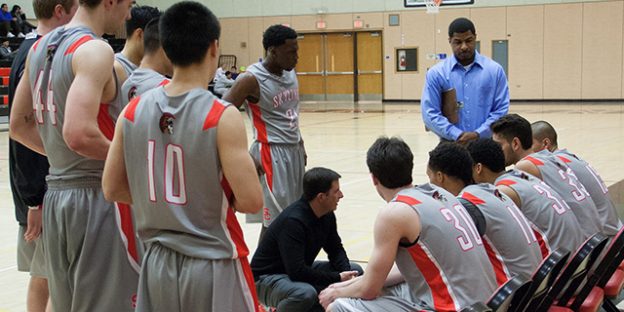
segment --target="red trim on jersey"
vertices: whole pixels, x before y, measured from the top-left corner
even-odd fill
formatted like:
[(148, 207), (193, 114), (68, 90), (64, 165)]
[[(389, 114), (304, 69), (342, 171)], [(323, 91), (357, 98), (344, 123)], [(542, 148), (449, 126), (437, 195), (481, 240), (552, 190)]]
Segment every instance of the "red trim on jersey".
[(549, 247), (543, 237), (542, 233), (535, 229), (533, 229), (535, 235), (540, 247), (540, 251), (542, 256), (542, 259), (545, 259), (550, 254), (550, 250)]
[(499, 181), (496, 184), (496, 186), (502, 185), (506, 186), (510, 186), (516, 184), (516, 182), (512, 180), (504, 179)]
[(420, 204), (421, 202), (414, 198), (409, 196), (402, 195), (398, 195), (394, 201), (404, 203), (409, 205), (412, 206)]
[(272, 183), (273, 183), (272, 176), (273, 176), (272, 163), (271, 149), (268, 143), (268, 137), (265, 123), (262, 119), (260, 108), (257, 103), (248, 103), (248, 106), (252, 113), (253, 125), (256, 130), (257, 134), (256, 140), (261, 143), (260, 146), (260, 153), (262, 166), (265, 172), (269, 189), (273, 192)]
[(116, 203), (120, 218), (120, 224), (123, 234), (126, 238), (127, 244), (127, 251), (134, 260), (140, 265), (137, 249), (135, 236), (135, 232), (133, 226), (131, 209), (130, 205), (122, 203)]
[(534, 157), (530, 156), (527, 156), (523, 159), (529, 161), (535, 165), (538, 166), (542, 166), (545, 164), (542, 161)]
[(170, 83), (170, 80), (169, 79), (165, 79), (159, 84), (157, 85), (160, 86), (164, 86)]
[(114, 134), (115, 124), (113, 120), (108, 111), (109, 104), (101, 103), (99, 109), (97, 120), (99, 128), (108, 140), (112, 140)]
[(477, 205), (485, 204), (485, 201), (468, 192), (464, 192), (461, 197), (467, 200), (472, 203), (472, 204)]
[(443, 279), (440, 271), (436, 265), (418, 243), (408, 249), (408, 251), (418, 268), (425, 278), (425, 280), (431, 290), (435, 311), (445, 312), (456, 311), (456, 307), (448, 287)]
[(219, 121), (222, 114), (226, 107), (219, 101), (214, 99), (213, 104), (213, 105), (206, 117), (203, 126), (203, 130), (205, 131), (211, 128), (216, 127)]
[(38, 45), (43, 37), (43, 36), (41, 37), (37, 40), (36, 41), (33, 45), (33, 51), (36, 51)]
[(138, 104), (140, 100), (140, 96), (137, 96), (134, 98), (129, 102), (125, 111), (124, 117), (128, 120), (132, 122), (134, 122), (135, 118), (135, 112)]
[(255, 312), (260, 312), (264, 310), (260, 304), (257, 296), (255, 284), (253, 274), (248, 261), (247, 257), (240, 258), (241, 264), (247, 285), (252, 296), (253, 300), (254, 308)]
[(94, 38), (90, 35), (84, 35), (76, 41), (68, 48), (64, 54), (64, 55), (68, 55), (74, 53), (78, 48), (78, 47), (87, 42), (93, 39)]
[(248, 107), (251, 109), (254, 128), (256, 129), (257, 133), (257, 140), (262, 143), (268, 143), (268, 137), (265, 123), (262, 119), (260, 108), (257, 103), (248, 103)]
[(563, 156), (559, 155), (556, 156), (563, 161), (565, 163), (570, 163), (573, 162), (569, 159)]
[(487, 240), (483, 238), (483, 244), (488, 256), (489, 260), (493, 267), (496, 279), (497, 285), (500, 286), (506, 282), (509, 278), (505, 272), (505, 264), (501, 261), (500, 256), (493, 248)]

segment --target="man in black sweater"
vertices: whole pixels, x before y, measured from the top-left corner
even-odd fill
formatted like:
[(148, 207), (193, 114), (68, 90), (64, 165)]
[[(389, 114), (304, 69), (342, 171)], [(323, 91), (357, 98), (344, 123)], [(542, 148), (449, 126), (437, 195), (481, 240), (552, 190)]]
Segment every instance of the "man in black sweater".
[[(360, 266), (349, 261), (338, 234), (334, 212), (339, 201), (343, 196), (339, 186), (339, 174), (327, 168), (312, 168), (305, 173), (303, 181), (303, 196), (284, 210), (268, 228), (255, 253), (251, 263), (259, 299), (263, 304), (277, 308), (277, 311), (324, 311), (318, 300), (318, 293), (332, 283), (349, 280), (363, 272)], [(314, 261), (321, 249), (327, 253), (329, 261)]]

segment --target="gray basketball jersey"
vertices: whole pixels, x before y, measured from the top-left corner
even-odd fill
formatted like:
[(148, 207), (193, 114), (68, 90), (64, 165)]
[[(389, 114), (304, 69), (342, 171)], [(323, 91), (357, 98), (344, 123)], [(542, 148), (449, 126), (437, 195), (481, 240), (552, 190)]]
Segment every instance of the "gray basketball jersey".
[(478, 301), (485, 302), (496, 288), (496, 280), (481, 239), (477, 230), (468, 213), (451, 193), (430, 184), (426, 184), (400, 191), (392, 201), (401, 202), (411, 206), (419, 216), (421, 224), (421, 232), (417, 242), (409, 246), (401, 244), (396, 254), (396, 263), (415, 297), (420, 299), (430, 309), (437, 311), (458, 311), (465, 307)]
[(128, 105), (123, 121), (124, 149), (125, 161), (135, 212), (138, 233), (146, 244), (156, 242), (187, 256), (205, 259), (228, 259), (248, 256), (248, 250), (243, 239), (243, 234), (229, 201), (232, 197), (232, 193), (222, 171), (217, 148), (217, 125), (228, 104), (221, 102), (207, 90), (194, 89), (184, 94), (172, 97), (168, 96), (162, 86), (133, 99)]
[(144, 93), (149, 90), (165, 85), (170, 81), (163, 75), (149, 68), (138, 68), (130, 74), (130, 75), (123, 84), (121, 91), (122, 98), (127, 103), (136, 96)]
[(253, 123), (254, 133), (254, 139), (262, 143), (281, 143), (293, 144), (301, 142), (301, 136), (299, 128), (299, 96), (298, 81), (294, 70), (288, 71), (283, 71), (281, 77), (271, 73), (260, 63), (255, 63), (247, 68), (247, 72), (253, 74), (259, 84), (260, 92), (260, 98), (258, 103), (248, 103), (248, 114)]
[(486, 222), (486, 230), (483, 239), (483, 243), (496, 274), (497, 284), (501, 285), (515, 275), (523, 275), (529, 279), (542, 260), (540, 248), (530, 223), (510, 198), (497, 190), (493, 184), (485, 183), (466, 186), (458, 196), (472, 202), (482, 213)]
[(575, 251), (583, 242), (585, 237), (580, 230), (580, 225), (576, 217), (561, 196), (553, 189), (538, 178), (519, 170), (513, 169), (503, 174), (496, 179), (495, 184), (508, 186), (515, 191), (520, 199), (521, 203), (519, 207), (527, 219), (531, 222), (542, 251), (542, 257), (544, 258), (552, 251), (559, 249), (563, 249), (569, 251)]
[(119, 53), (115, 53), (114, 58), (115, 56), (115, 60), (119, 62), (124, 70), (127, 78), (128, 77), (132, 74), (132, 72), (138, 68), (138, 65), (137, 65), (132, 62), (124, 55), (120, 52)]
[(615, 207), (608, 194), (608, 188), (596, 170), (590, 166), (587, 162), (577, 157), (566, 149), (560, 149), (553, 153), (570, 168), (578, 179), (584, 186), (591, 196), (591, 198), (596, 206), (601, 223), (603, 226), (603, 233), (610, 236), (616, 235), (619, 230), (623, 225), (617, 214)]
[(543, 150), (523, 158), (533, 163), (537, 167), (541, 174), (543, 181), (557, 192), (563, 198), (577, 218), (585, 237), (588, 238), (595, 233), (602, 232), (603, 227), (600, 221), (596, 207), (589, 194), (582, 183), (574, 176), (566, 165), (547, 150)]
[[(90, 40), (100, 40), (91, 30), (85, 27), (79, 27), (69, 28), (59, 27), (43, 37), (33, 45), (29, 69), (30, 85), (33, 96), (33, 103), (36, 122), (50, 163), (49, 179), (67, 179), (86, 176), (101, 177), (105, 161), (86, 158), (76, 153), (69, 148), (65, 142), (62, 132), (67, 94), (74, 78), (72, 63), (73, 54), (80, 45)], [(97, 120), (101, 131), (110, 139), (114, 131), (114, 121), (108, 113), (108, 105), (101, 104)]]

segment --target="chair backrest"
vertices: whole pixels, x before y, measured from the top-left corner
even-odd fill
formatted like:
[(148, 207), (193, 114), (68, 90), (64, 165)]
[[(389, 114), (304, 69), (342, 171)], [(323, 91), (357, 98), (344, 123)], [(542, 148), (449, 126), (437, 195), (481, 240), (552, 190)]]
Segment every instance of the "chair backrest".
[(518, 305), (519, 309), (518, 311), (534, 311), (544, 298), (548, 291), (567, 262), (570, 252), (563, 250), (555, 250), (547, 256), (533, 274), (532, 279), (532, 283), (525, 297)]
[(470, 306), (464, 308), (459, 312), (492, 312), (492, 309), (488, 307), (488, 306), (481, 302), (478, 302)]
[(571, 310), (578, 310), (592, 290), (596, 286), (603, 288), (609, 279), (616, 270), (624, 258), (624, 226), (611, 240), (605, 252), (602, 256), (602, 258), (594, 268), (588, 275), (586, 281), (570, 306)]
[(578, 287), (584, 280), (589, 270), (607, 243), (607, 237), (599, 233), (596, 233), (582, 244), (572, 257), (552, 286), (545, 298), (540, 304), (536, 311), (547, 311), (552, 304), (557, 300), (564, 305), (573, 297)]
[(521, 276), (514, 276), (498, 288), (490, 298), (488, 301), (487, 306), (491, 308), (494, 312), (498, 311), (502, 312), (511, 311), (516, 311), (518, 304), (525, 296), (532, 282)]

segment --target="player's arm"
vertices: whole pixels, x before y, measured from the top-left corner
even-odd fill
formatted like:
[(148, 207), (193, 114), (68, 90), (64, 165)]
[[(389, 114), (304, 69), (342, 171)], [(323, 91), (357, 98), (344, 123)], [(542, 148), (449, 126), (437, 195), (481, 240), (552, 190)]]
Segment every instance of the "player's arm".
[(227, 107), (224, 111), (219, 121), (217, 128), (217, 144), (219, 156), (224, 175), (229, 183), (234, 195), (233, 206), (236, 211), (247, 213), (257, 213), (262, 207), (263, 200), (261, 188), (253, 161), (247, 150), (247, 142), (246, 133), (241, 115), (237, 110), (232, 107)]
[(26, 60), (24, 73), (16, 89), (14, 98), (11, 106), (9, 132), (10, 137), (14, 140), (19, 142), (34, 151), (45, 156), (45, 152), (41, 138), (36, 128), (35, 117), (33, 111), (33, 104), (32, 93), (30, 88), (29, 69), (29, 65), (30, 53)]
[(259, 85), (255, 77), (250, 73), (245, 73), (238, 77), (235, 81), (230, 90), (223, 99), (228, 102), (233, 103), (237, 108), (243, 105), (244, 101), (250, 98), (256, 102), (259, 98)]
[(65, 119), (63, 127), (63, 138), (70, 149), (79, 154), (89, 158), (101, 160), (105, 159), (109, 148), (110, 142), (101, 131), (98, 125), (98, 116), (100, 105), (103, 101), (103, 94), (107, 83), (112, 80), (113, 56), (112, 48), (102, 40), (92, 40), (85, 43), (77, 49), (72, 60), (72, 66), (75, 76), (67, 95), (65, 113)]
[(521, 199), (515, 190), (514, 190), (508, 186), (504, 185), (496, 185), (497, 189), (511, 198), (514, 203), (519, 207), (522, 207), (522, 203)]
[(521, 160), (516, 163), (515, 168), (530, 174), (540, 179), (541, 180), (543, 180), (540, 172), (536, 165), (531, 162), (527, 160)]
[(123, 140), (123, 127), (125, 112), (124, 108), (119, 117), (115, 129), (115, 133), (106, 158), (102, 181), (102, 187), (106, 200), (113, 202), (120, 202), (130, 204), (132, 204), (132, 199), (129, 186), (125, 164)]
[(394, 202), (381, 210), (376, 219), (374, 227), (374, 247), (368, 264), (365, 273), (354, 281), (343, 287), (330, 287), (321, 292), (319, 296), (320, 303), (326, 308), (337, 298), (344, 297), (351, 297), (367, 299), (374, 299), (379, 295), (382, 288), (385, 283), (392, 268), (400, 241), (404, 237), (411, 241), (415, 240), (420, 233), (420, 222), (417, 214), (407, 205), (402, 203)]

